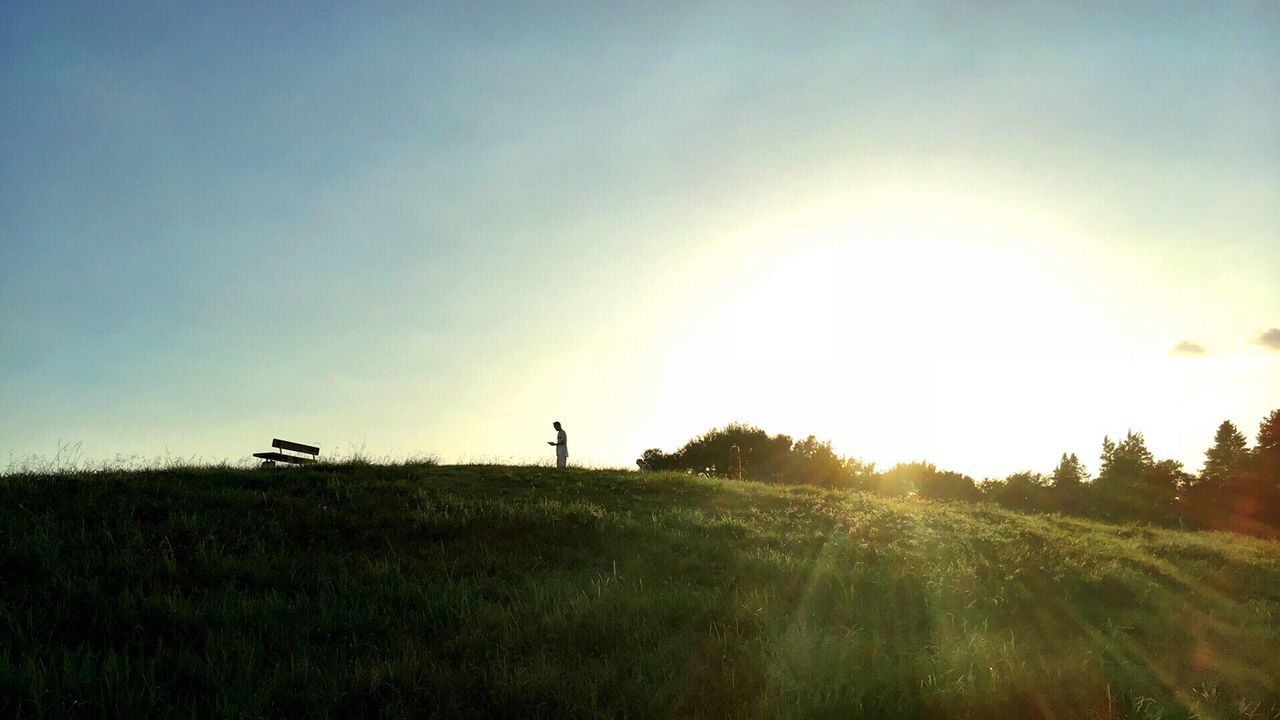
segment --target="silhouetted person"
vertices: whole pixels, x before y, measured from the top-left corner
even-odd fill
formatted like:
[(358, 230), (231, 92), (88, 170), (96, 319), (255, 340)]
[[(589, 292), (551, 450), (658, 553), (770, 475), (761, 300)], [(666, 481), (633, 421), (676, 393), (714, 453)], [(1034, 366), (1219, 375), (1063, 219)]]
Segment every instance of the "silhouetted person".
[(742, 457), (740, 447), (735, 444), (730, 447), (730, 455), (728, 473), (730, 479), (741, 480), (743, 475)]
[(557, 432), (557, 438), (555, 442), (548, 441), (548, 445), (553, 445), (556, 449), (556, 454), (557, 468), (564, 469), (567, 463), (567, 434), (563, 429), (559, 421), (554, 421), (553, 426)]

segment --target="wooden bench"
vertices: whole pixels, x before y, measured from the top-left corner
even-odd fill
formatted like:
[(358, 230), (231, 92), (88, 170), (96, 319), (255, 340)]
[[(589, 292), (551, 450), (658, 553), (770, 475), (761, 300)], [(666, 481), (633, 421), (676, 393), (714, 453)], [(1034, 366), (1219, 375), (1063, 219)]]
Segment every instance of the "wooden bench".
[(254, 453), (253, 456), (263, 460), (262, 466), (270, 466), (278, 462), (282, 462), (300, 465), (314, 463), (318, 460), (319, 446), (311, 446), (280, 439), (273, 439), (272, 446), (280, 450), (284, 450), (312, 455), (308, 458), (300, 455), (290, 455), (283, 452), (268, 452)]

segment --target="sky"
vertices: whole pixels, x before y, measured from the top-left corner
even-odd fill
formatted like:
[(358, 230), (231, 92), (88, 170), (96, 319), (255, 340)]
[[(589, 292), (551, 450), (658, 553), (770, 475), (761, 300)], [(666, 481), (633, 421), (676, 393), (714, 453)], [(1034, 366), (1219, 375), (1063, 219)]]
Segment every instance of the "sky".
[(279, 437), (379, 459), (434, 455), (446, 462), (551, 462), (552, 420), (564, 422), (572, 463), (627, 467), (648, 447), (672, 450), (700, 432), (738, 420), (797, 437), (812, 434), (880, 467), (919, 458), (981, 478), (1050, 468), (1072, 451), (1094, 472), (1103, 436), (1142, 431), (1155, 455), (1198, 469), (1219, 422), (1231, 419), (1250, 437), (1280, 399), (1280, 11), (1275, 3), (710, 3), (7, 3), (0, 4), (0, 468), (71, 446), (84, 458), (174, 457), (237, 462)]

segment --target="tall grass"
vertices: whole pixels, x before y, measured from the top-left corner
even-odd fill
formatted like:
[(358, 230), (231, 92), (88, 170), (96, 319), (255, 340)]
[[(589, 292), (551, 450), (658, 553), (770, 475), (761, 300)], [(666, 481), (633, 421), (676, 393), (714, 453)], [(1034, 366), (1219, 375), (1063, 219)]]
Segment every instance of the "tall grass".
[(0, 476), (0, 716), (587, 717), (1125, 717), (1280, 718), (1280, 545), (1237, 536), (1101, 524), (1054, 516), (1021, 516), (990, 506), (947, 505), (661, 474), (491, 466), (378, 465), (348, 462), (280, 471), (212, 468)]

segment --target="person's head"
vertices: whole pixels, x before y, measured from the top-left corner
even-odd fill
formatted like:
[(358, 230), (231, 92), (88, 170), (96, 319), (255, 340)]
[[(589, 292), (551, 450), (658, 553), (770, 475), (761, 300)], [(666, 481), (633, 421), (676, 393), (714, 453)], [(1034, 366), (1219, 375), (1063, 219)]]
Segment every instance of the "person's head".
[(561, 423), (558, 421), (554, 421), (553, 424), (554, 429), (559, 430), (561, 430)]

